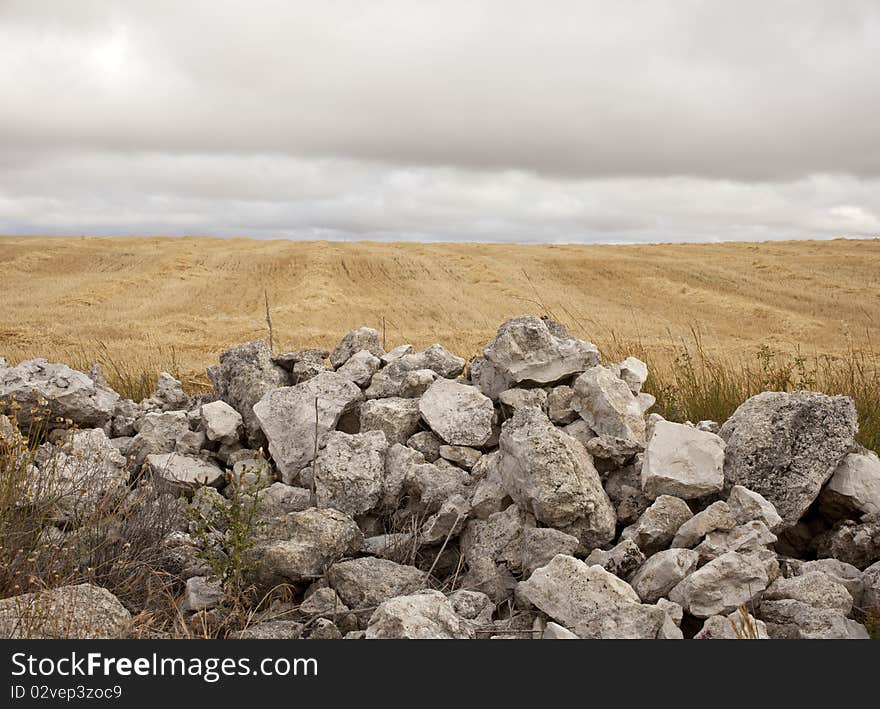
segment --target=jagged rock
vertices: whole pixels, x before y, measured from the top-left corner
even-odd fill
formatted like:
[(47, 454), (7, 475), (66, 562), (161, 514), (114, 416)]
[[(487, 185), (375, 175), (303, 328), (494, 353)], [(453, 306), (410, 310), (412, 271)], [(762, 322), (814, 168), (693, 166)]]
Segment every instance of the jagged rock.
[(823, 514), (833, 520), (850, 517), (857, 518), (865, 514), (880, 513), (880, 457), (871, 450), (857, 453), (850, 453), (845, 456), (819, 495), (819, 507)]
[(280, 367), (289, 372), (290, 384), (294, 385), (306, 381), (329, 369), (326, 361), (329, 356), (329, 351), (321, 349), (307, 349), (302, 351), (281, 353), (272, 357), (272, 361)]
[(641, 457), (637, 456), (632, 464), (619, 469), (608, 472), (604, 480), (604, 487), (616, 511), (619, 525), (629, 525), (635, 522), (654, 502), (644, 494), (641, 487)]
[(657, 600), (656, 605), (664, 611), (677, 628), (680, 626), (683, 620), (684, 611), (680, 605), (665, 598), (661, 598)]
[(380, 358), (384, 366), (387, 365), (405, 355), (410, 354), (415, 352), (415, 348), (410, 344), (402, 344), (383, 354)]
[(861, 579), (863, 587), (863, 592), (860, 598), (860, 603), (864, 608), (874, 610), (880, 610), (880, 562), (876, 562), (867, 568), (862, 572)]
[(501, 325), (492, 341), (487, 344), (483, 352), (485, 358), (501, 377), (514, 383), (529, 381), (549, 385), (600, 363), (596, 345), (571, 337), (562, 325), (554, 321), (531, 316), (512, 318)]
[(424, 544), (431, 544), (442, 543), (446, 540), (457, 536), (467, 521), (470, 510), (470, 506), (466, 499), (459, 494), (455, 494), (443, 502), (439, 510), (425, 521), (420, 530), (420, 538)]
[(457, 465), (467, 470), (471, 470), (481, 458), (482, 454), (479, 450), (465, 446), (459, 446), (441, 445), (439, 449), (440, 457)]
[(608, 551), (595, 549), (584, 559), (587, 565), (599, 565), (607, 571), (624, 580), (628, 580), (647, 561), (645, 556), (633, 540), (625, 539)]
[(852, 597), (846, 587), (836, 582), (829, 576), (819, 571), (814, 571), (790, 578), (777, 578), (764, 592), (762, 602), (788, 599), (798, 601), (815, 608), (836, 609), (844, 615), (848, 615), (852, 609)]
[(335, 372), (325, 372), (307, 381), (291, 387), (272, 388), (253, 407), (253, 412), (269, 443), (269, 450), (280, 473), (286, 476), (293, 476), (314, 459), (317, 435), (319, 442), (325, 433), (334, 429), (342, 416), (351, 410), (363, 397), (361, 390), (354, 384)]
[(699, 555), (702, 564), (731, 551), (745, 551), (772, 545), (777, 541), (777, 537), (770, 532), (762, 521), (753, 521), (727, 530), (718, 530), (707, 533), (706, 538), (694, 549)]
[(357, 618), (343, 602), (332, 588), (325, 587), (317, 589), (302, 602), (299, 607), (299, 613), (308, 620), (313, 620), (317, 618), (323, 618), (333, 622), (342, 633), (356, 630), (358, 625)]
[(644, 452), (644, 445), (635, 441), (604, 435), (589, 438), (584, 444), (587, 451), (593, 459), (597, 470), (601, 472), (618, 469), (630, 462), (638, 454)]
[(381, 365), (381, 360), (365, 349), (356, 353), (347, 359), (345, 363), (336, 370), (338, 374), (348, 379), (359, 386), (364, 387), (368, 386), (373, 376), (379, 369)]
[(280, 581), (297, 582), (322, 576), (329, 566), (346, 555), (357, 553), (363, 545), (363, 534), (355, 522), (342, 512), (331, 509), (310, 508), (300, 512), (293, 512), (275, 519), (260, 533), (264, 538), (254, 544), (247, 556), (250, 561), (256, 564), (255, 575), (257, 580), (267, 585)]
[(853, 445), (857, 424), (856, 410), (852, 399), (840, 396), (833, 397), (813, 392), (765, 392), (750, 398), (740, 406), (721, 428), (720, 435), (726, 442), (724, 473), (726, 486), (741, 485), (760, 494), (772, 504), (787, 526), (793, 526), (816, 499), (822, 487), (832, 475), (842, 459)]
[(135, 421), (144, 415), (142, 408), (130, 399), (120, 399), (115, 402), (112, 417), (111, 432), (114, 438), (123, 437), (132, 437), (136, 434), (135, 427)]
[(468, 569), (466, 573), (461, 579), (461, 588), (482, 592), (489, 596), (494, 603), (499, 605), (511, 601), (514, 590), (518, 582), (512, 575), (507, 565), (494, 563), (491, 559), (484, 557), (479, 557), (468, 562)]
[(409, 439), (422, 434), (418, 433), (421, 416), (417, 399), (395, 397), (382, 399), (370, 399), (363, 402), (360, 407), (360, 429), (361, 433), (369, 431), (382, 431), (391, 446), (395, 443), (406, 444), (416, 448), (409, 443)]
[(481, 463), (488, 459), (485, 475), (479, 479), (473, 488), (473, 493), (471, 498), (472, 516), (479, 519), (487, 519), (491, 514), (504, 510), (513, 502), (504, 487), (497, 463), (500, 453), (494, 451), (482, 458)]
[(427, 582), (425, 573), (416, 567), (401, 565), (389, 560), (370, 557), (365, 557), (357, 559), (335, 563), (327, 570), (327, 579), (330, 585), (349, 608), (356, 610), (377, 606), (384, 601), (399, 596), (413, 593), (424, 588)]
[(770, 638), (777, 639), (870, 639), (866, 628), (858, 622), (848, 619), (840, 610), (816, 608), (796, 600), (787, 600), (763, 601), (757, 614), (765, 623)]
[(582, 544), (591, 548), (600, 546), (612, 540), (615, 532), (616, 518), (614, 510), (588, 454), (581, 444), (552, 425), (546, 415), (538, 409), (521, 409), (501, 427), (499, 467), (503, 484), (511, 498), (543, 523), (564, 530), (576, 526)]
[(106, 589), (88, 583), (59, 588), (0, 599), (0, 637), (13, 640), (30, 639), (117, 639), (127, 637), (132, 617), (116, 596)]
[[(18, 501), (18, 506), (28, 506), (32, 504), (52, 504), (52, 519), (69, 523), (89, 518), (107, 501), (118, 500), (126, 493), (129, 474), (125, 467), (125, 459), (112, 444), (101, 428), (71, 431), (60, 447), (50, 443), (42, 444), (33, 459), (39, 470), (37, 474), (24, 476), (25, 485)], [(14, 475), (12, 467), (7, 469), (9, 475)]]
[(206, 434), (202, 431), (194, 431), (186, 430), (179, 435), (175, 443), (173, 452), (178, 454), (198, 457), (203, 449), (207, 447), (208, 441)]
[(333, 430), (323, 438), (323, 446), (314, 462), (313, 471), (317, 506), (334, 508), (353, 516), (371, 511), (382, 499), (386, 457), (388, 447), (384, 432), (374, 431), (352, 435)]
[[(421, 453), (424, 457), (425, 462), (435, 462), (440, 456), (440, 446), (444, 444), (439, 437), (431, 431), (421, 431), (412, 435), (406, 442), (407, 446)], [(416, 401), (415, 406), (416, 414), (419, 421), (421, 416), (418, 412), (418, 405)]]
[(185, 593), (180, 609), (186, 612), (194, 612), (213, 608), (221, 604), (226, 599), (222, 584), (219, 581), (200, 576), (188, 578), (185, 585)]
[(845, 521), (829, 535), (820, 541), (817, 551), (819, 557), (832, 557), (852, 565), (860, 569), (864, 569), (880, 559), (880, 513), (865, 518), (864, 522), (860, 524), (850, 521)]
[(366, 399), (387, 398), (418, 398), (440, 377), (437, 373), (429, 369), (408, 370), (402, 367), (395, 367), (399, 360), (374, 374), (369, 387), (364, 392)]
[(227, 403), (221, 400), (202, 405), (199, 410), (205, 434), (209, 440), (228, 445), (238, 443), (243, 425), (243, 420), (241, 415)]
[(698, 545), (709, 532), (730, 530), (737, 526), (737, 520), (734, 516), (727, 502), (718, 501), (713, 503), (684, 523), (679, 529), (672, 541), (671, 548), (692, 548)]
[(393, 512), (401, 506), (404, 488), (416, 466), (425, 464), (424, 456), (417, 451), (397, 443), (390, 446), (386, 454), (385, 474), (383, 484), (382, 510), (388, 513)]
[(365, 538), (363, 550), (365, 554), (391, 560), (399, 563), (403, 563), (411, 559), (418, 546), (412, 533), (388, 533)]
[(573, 555), (580, 546), (580, 540), (576, 537), (552, 528), (525, 527), (522, 545), (522, 561), (521, 565), (523, 577), (527, 578), (534, 570), (547, 564), (558, 554)]
[(348, 333), (330, 355), (330, 363), (336, 370), (345, 364), (352, 356), (361, 351), (366, 351), (378, 358), (385, 354), (378, 331), (368, 327), (361, 327)]
[(317, 618), (304, 628), (302, 637), (305, 639), (322, 640), (338, 640), (343, 638), (342, 632), (333, 621), (325, 618)]
[(699, 554), (689, 549), (668, 549), (657, 553), (650, 557), (636, 572), (630, 580), (630, 584), (644, 603), (655, 603), (661, 598), (665, 596), (681, 581), (696, 570), (699, 563)]
[(419, 409), (424, 420), (436, 434), (448, 444), (466, 446), (479, 447), (486, 443), (492, 432), (492, 423), (494, 408), (490, 399), (479, 392), (476, 388), (456, 381), (441, 378), (434, 382), (419, 400)]
[(278, 517), (293, 512), (299, 512), (313, 506), (312, 495), (309, 489), (295, 487), (279, 482), (275, 482), (257, 493), (258, 512), (261, 518), (266, 519)]
[(523, 558), (523, 549), (526, 531), (535, 526), (535, 519), (515, 505), (511, 505), (506, 510), (492, 514), (485, 520), (470, 520), (461, 535), (460, 547), (465, 560), (472, 565), (480, 559), (488, 559), (495, 563), (505, 564), (509, 569), (520, 570)]
[(141, 408), (145, 411), (161, 412), (165, 411), (184, 410), (189, 408), (191, 400), (183, 389), (182, 383), (167, 372), (160, 372), (156, 388), (150, 397), (141, 402)]
[(669, 599), (681, 605), (687, 613), (699, 618), (707, 618), (714, 615), (726, 615), (733, 612), (741, 605), (753, 603), (772, 580), (768, 570), (766, 560), (757, 554), (749, 553), (742, 554), (734, 551), (720, 556), (686, 577), (669, 592)]
[(302, 623), (289, 620), (274, 620), (272, 621), (265, 621), (249, 626), (235, 635), (234, 637), (238, 639), (263, 640), (282, 640), (299, 639), (302, 635), (304, 627)]
[(578, 413), (572, 407), (572, 402), (574, 395), (574, 390), (569, 386), (565, 385), (561, 385), (552, 388), (549, 392), (547, 397), (546, 406), (547, 412), (550, 419), (555, 425), (566, 425), (571, 423), (578, 419)]
[(366, 631), (366, 639), (407, 638), (405, 639), (470, 639), (474, 637), (474, 631), (468, 622), (457, 615), (449, 602), (442, 593), (432, 590), (426, 590), (419, 593), (399, 596), (383, 601), (370, 618)]
[(690, 499), (703, 497), (722, 490), (724, 483), (724, 441), (717, 435), (667, 421), (659, 421), (655, 426), (645, 449), (641, 473), (643, 490), (648, 497), (655, 498), (662, 494), (673, 495), (682, 499)]
[(549, 564), (536, 570), (528, 579), (517, 586), (517, 595), (525, 599), (559, 623), (570, 629), (582, 638), (620, 639), (657, 638), (667, 617), (665, 612), (657, 606), (642, 604), (637, 594), (625, 581), (597, 566), (589, 566), (571, 556), (557, 555)]
[(73, 370), (63, 364), (51, 364), (45, 359), (24, 360), (16, 366), (0, 369), (0, 411), (12, 412), (14, 402), (21, 407), (14, 412), (19, 426), (24, 430), (30, 427), (38, 416), (41, 421), (47, 420), (57, 423), (61, 427), (78, 426), (82, 428), (102, 428), (111, 420), (119, 395), (111, 389), (97, 385), (87, 374)]
[[(643, 415), (647, 414), (650, 409), (655, 405), (657, 400), (655, 396), (645, 392), (640, 392), (636, 397), (638, 405)], [(646, 427), (646, 438), (648, 432)], [(710, 432), (717, 433), (717, 430)]]
[(200, 486), (219, 486), (225, 479), (224, 471), (217, 466), (200, 458), (175, 453), (149, 454), (146, 459), (146, 465), (156, 478), (173, 490), (190, 493)]
[(625, 383), (605, 367), (595, 366), (588, 369), (576, 379), (573, 385), (574, 396), (571, 405), (597, 435), (606, 435), (644, 443), (646, 439), (645, 421), (638, 401)]
[(633, 356), (629, 356), (618, 365), (619, 376), (628, 386), (634, 395), (638, 395), (648, 376), (648, 369), (646, 363)]
[(726, 616), (714, 615), (706, 619), (700, 631), (695, 635), (693, 639), (721, 639), (725, 640), (742, 639), (770, 639), (764, 622), (747, 613), (743, 614), (739, 610)]
[(782, 530), (785, 524), (772, 504), (759, 494), (740, 485), (734, 485), (730, 491), (727, 503), (738, 524), (744, 524), (750, 521), (757, 520), (762, 521), (772, 532), (776, 533)]
[(495, 606), (491, 599), (485, 593), (464, 589), (458, 589), (447, 597), (456, 615), (466, 620), (471, 620), (478, 624), (487, 624), (491, 622), (495, 610)]
[(439, 511), (444, 502), (456, 495), (468, 498), (467, 485), (470, 479), (466, 472), (450, 464), (440, 465), (445, 462), (441, 460), (434, 464), (418, 464), (411, 467), (403, 484), (403, 491), (408, 497), (408, 503), (407, 508), (410, 513), (423, 514), (432, 514)]
[(288, 383), (288, 375), (286, 371), (273, 363), (271, 353), (266, 343), (261, 340), (237, 345), (223, 352), (220, 356), (220, 366), (215, 370), (213, 379), (215, 394), (239, 412), (243, 419), (249, 443), (254, 447), (259, 447), (263, 442), (260, 422), (253, 408), (266, 394)]
[(685, 502), (679, 498), (661, 494), (654, 502), (638, 519), (635, 523), (625, 528), (620, 535), (620, 540), (631, 539), (648, 556), (668, 547), (683, 524), (692, 518), (693, 514)]
[(853, 566), (834, 559), (820, 559), (801, 563), (797, 560), (786, 560), (790, 566), (793, 562), (797, 565), (794, 573), (785, 576), (800, 576), (815, 572), (822, 573), (834, 582), (843, 586), (848, 590), (855, 606), (861, 606), (865, 587), (863, 580), (863, 573)]
[(145, 462), (148, 455), (174, 452), (178, 439), (184, 436), (190, 430), (189, 425), (185, 412), (149, 413), (135, 422), (135, 428), (137, 432), (127, 448), (127, 456), (133, 462), (133, 466), (136, 470)]
[(544, 390), (539, 388), (535, 389), (511, 388), (502, 392), (498, 396), (498, 401), (512, 412), (522, 408), (537, 408), (545, 411), (548, 393)]

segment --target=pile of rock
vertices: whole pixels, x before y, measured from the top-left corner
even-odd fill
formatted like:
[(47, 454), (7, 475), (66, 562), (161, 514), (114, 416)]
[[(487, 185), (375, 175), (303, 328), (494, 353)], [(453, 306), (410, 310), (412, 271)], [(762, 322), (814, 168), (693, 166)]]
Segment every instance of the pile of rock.
[[(243, 632), (242, 637), (451, 638), (502, 637), (555, 638), (866, 638), (865, 613), (880, 606), (880, 458), (855, 444), (856, 412), (851, 399), (810, 392), (765, 392), (749, 399), (721, 426), (711, 421), (674, 423), (649, 412), (656, 400), (641, 390), (649, 372), (636, 357), (602, 366), (596, 346), (570, 336), (562, 325), (546, 318), (520, 317), (504, 323), (480, 355), (468, 363), (437, 344), (420, 351), (407, 344), (386, 352), (376, 329), (354, 330), (331, 352), (316, 349), (274, 355), (262, 341), (231, 347), (209, 371), (215, 395), (190, 399), (174, 379), (163, 373), (154, 395), (139, 403), (120, 399), (95, 371), (86, 374), (39, 359), (0, 369), (0, 399), (19, 401), (18, 422), (27, 427), (41, 406), (59, 428), (80, 427), (64, 437), (66, 450), (90, 450), (89, 485), (72, 484), (63, 516), (68, 523), (82, 507), (125, 489), (125, 482), (145, 473), (176, 494), (216, 501), (246, 483), (261, 515), (249, 548), (252, 582), (263, 588), (288, 583), (298, 598), (281, 620), (268, 617)], [(223, 603), (223, 591), (198, 561), (199, 542), (183, 527), (164, 539), (170, 568), (186, 582), (184, 612), (207, 612)], [(76, 477), (56, 465), (39, 473), (61, 481)]]

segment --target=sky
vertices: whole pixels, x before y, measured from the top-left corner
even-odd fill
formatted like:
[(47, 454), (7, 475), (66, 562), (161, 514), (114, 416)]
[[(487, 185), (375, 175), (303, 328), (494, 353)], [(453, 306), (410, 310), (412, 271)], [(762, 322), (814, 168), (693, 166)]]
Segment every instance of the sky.
[(880, 2), (876, 0), (602, 0), (320, 0), (188, 0), (0, 0), (0, 234), (49, 235), (196, 235), (310, 239), (582, 243), (747, 240), (880, 236)]

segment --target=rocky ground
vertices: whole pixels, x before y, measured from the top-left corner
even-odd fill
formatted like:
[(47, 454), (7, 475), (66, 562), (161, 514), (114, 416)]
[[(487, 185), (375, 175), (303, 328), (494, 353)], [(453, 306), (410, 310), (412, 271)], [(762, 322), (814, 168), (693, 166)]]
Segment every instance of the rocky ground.
[[(131, 515), (162, 504), (174, 512), (152, 525), (158, 570), (179, 584), (173, 605), (185, 625), (221, 625), (229, 638), (865, 638), (880, 606), (880, 458), (855, 444), (856, 412), (852, 399), (813, 392), (764, 392), (745, 401), (727, 422), (672, 422), (650, 413), (654, 398), (641, 391), (648, 368), (636, 358), (602, 365), (596, 346), (572, 337), (554, 320), (523, 316), (504, 323), (480, 355), (467, 363), (437, 343), (419, 352), (405, 345), (386, 352), (375, 329), (351, 331), (332, 352), (312, 350), (274, 354), (262, 340), (231, 347), (208, 372), (215, 394), (192, 398), (167, 373), (160, 376), (155, 394), (139, 403), (122, 399), (106, 385), (99, 369), (86, 373), (38, 359), (0, 367), (0, 455), (25, 461), (4, 515), (52, 510), (39, 536), (66, 550), (103, 509)], [(90, 581), (57, 586), (45, 578), (41, 588), (0, 600), (0, 634), (7, 637), (117, 637), (130, 635), (145, 612), (122, 594)], [(236, 596), (273, 600), (251, 605), (245, 623), (223, 625)]]

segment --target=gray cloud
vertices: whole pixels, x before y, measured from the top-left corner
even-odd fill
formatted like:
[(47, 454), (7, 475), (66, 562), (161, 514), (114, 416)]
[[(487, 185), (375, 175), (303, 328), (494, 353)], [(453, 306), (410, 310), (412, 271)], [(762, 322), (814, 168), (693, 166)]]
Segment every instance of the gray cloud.
[(880, 137), (872, 118), (880, 113), (880, 5), (872, 0), (831, 3), (815, 0), (763, 2), (495, 2), (168, 2), (131, 2), (4, 0), (0, 10), (0, 231), (24, 233), (200, 233), (298, 237), (579, 241), (769, 238), (877, 234), (880, 230)]

